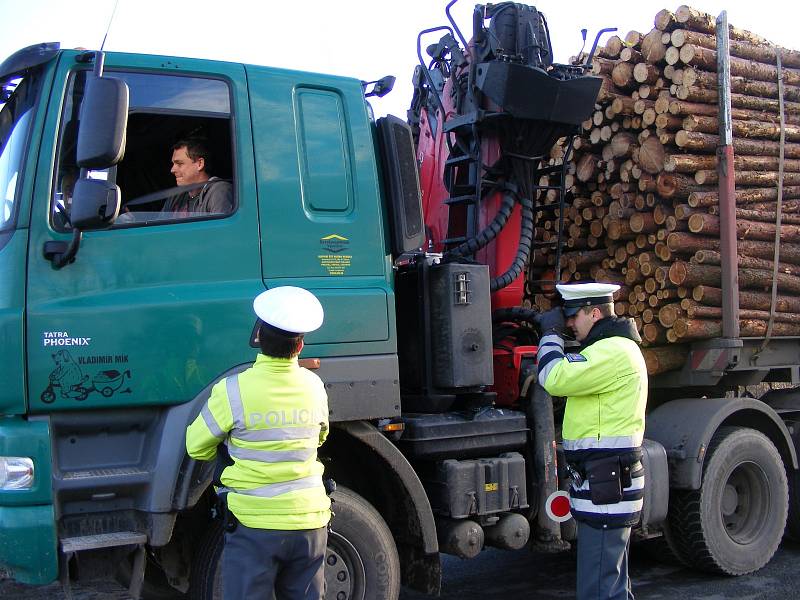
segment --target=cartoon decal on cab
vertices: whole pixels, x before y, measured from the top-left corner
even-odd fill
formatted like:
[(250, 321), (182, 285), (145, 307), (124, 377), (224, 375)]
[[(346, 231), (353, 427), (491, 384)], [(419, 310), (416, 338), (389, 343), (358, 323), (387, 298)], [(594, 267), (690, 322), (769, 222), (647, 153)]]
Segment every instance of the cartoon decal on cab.
[[(132, 378), (130, 370), (107, 369), (95, 372), (92, 376), (84, 373), (80, 365), (91, 365), (129, 362), (127, 355), (105, 356), (80, 356), (76, 361), (68, 349), (62, 348), (51, 354), (55, 367), (49, 375), (49, 384), (40, 396), (41, 401), (48, 404), (54, 402), (57, 398), (84, 401), (93, 391), (108, 399), (116, 393), (132, 393), (132, 389), (124, 384)], [(43, 346), (89, 346), (92, 338), (72, 338), (65, 332), (44, 332), (43, 339)]]

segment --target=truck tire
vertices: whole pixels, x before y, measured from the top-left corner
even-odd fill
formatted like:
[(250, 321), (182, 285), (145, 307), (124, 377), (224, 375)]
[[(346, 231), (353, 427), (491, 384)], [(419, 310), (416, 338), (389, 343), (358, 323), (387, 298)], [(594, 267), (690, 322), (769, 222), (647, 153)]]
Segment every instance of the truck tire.
[[(389, 528), (378, 512), (364, 499), (353, 491), (340, 486), (332, 495), (334, 516), (329, 534), (326, 558), (326, 600), (398, 600), (400, 585), (400, 566), (397, 550)], [(193, 600), (219, 600), (223, 599), (219, 566), (223, 543), (223, 531), (220, 523), (215, 521), (200, 541), (192, 566), (189, 597)]]
[(347, 488), (340, 486), (332, 495), (334, 516), (328, 538), (328, 550), (326, 558), (326, 600), (395, 600), (399, 597), (400, 581), (400, 565), (397, 551), (391, 532), (380, 514), (363, 498)]
[(762, 433), (749, 428), (737, 427), (721, 427), (714, 435), (709, 445), (703, 469), (703, 478), (700, 490), (687, 491), (673, 491), (670, 498), (669, 523), (673, 541), (683, 560), (700, 570), (731, 575), (743, 575), (760, 569), (771, 559), (780, 544), (786, 523), (788, 507), (788, 489), (785, 469), (779, 453), (771, 441)]

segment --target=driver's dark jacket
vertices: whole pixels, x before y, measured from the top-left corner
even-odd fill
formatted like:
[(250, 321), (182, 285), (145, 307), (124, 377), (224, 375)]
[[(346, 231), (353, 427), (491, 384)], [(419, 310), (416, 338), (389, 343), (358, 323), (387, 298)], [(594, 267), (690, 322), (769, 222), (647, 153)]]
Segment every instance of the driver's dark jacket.
[(211, 177), (195, 198), (190, 198), (187, 191), (167, 199), (162, 209), (161, 214), (176, 212), (181, 206), (185, 206), (188, 198), (187, 212), (194, 213), (229, 214), (233, 209), (233, 192), (231, 183), (216, 177)]

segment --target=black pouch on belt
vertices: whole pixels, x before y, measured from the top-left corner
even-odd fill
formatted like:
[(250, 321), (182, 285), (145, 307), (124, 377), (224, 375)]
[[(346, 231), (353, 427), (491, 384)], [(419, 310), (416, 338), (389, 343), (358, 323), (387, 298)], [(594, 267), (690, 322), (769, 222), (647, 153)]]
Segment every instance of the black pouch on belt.
[(597, 505), (614, 504), (620, 502), (622, 498), (621, 473), (619, 456), (613, 456), (604, 458), (585, 461), (585, 469), (591, 492), (592, 502)]

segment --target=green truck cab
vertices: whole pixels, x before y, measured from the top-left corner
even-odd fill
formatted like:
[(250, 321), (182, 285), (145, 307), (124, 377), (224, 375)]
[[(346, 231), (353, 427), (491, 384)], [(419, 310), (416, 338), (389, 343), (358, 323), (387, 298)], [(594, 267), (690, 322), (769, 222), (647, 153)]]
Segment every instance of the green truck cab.
[[(185, 455), (184, 433), (218, 380), (251, 364), (255, 356), (253, 298), (268, 286), (299, 285), (318, 295), (327, 314), (323, 328), (308, 336), (302, 357), (327, 383), (332, 422), (342, 424), (331, 436), (325, 461), (342, 454), (365, 462), (357, 474), (328, 469), (339, 482), (368, 497), (374, 481), (391, 476), (392, 484), (368, 503), (345, 488), (340, 493), (344, 507), (350, 497), (389, 535), (386, 522), (407, 545), (406, 558), (419, 554), (428, 574), (406, 576), (423, 588), (437, 588), (438, 554), (429, 506), (425, 512), (421, 484), (402, 456), (373, 425), (401, 414), (391, 254), (375, 127), (359, 80), (222, 62), (127, 54), (97, 55), (44, 44), (17, 52), (1, 66), (6, 102), (0, 115), (0, 282), (0, 354), (0, 457), (0, 569), (21, 582), (46, 584), (67, 571), (69, 560), (82, 550), (111, 548), (131, 572), (145, 569), (145, 593), (156, 575), (184, 593), (188, 589), (191, 558), (208, 525), (211, 466), (194, 462)], [(215, 155), (212, 174), (232, 182), (235, 208), (228, 214), (161, 215), (158, 201), (131, 202), (176, 184), (170, 172), (171, 146), (179, 139), (199, 135), (209, 138)], [(97, 79), (115, 80), (125, 120), (123, 157), (80, 159), (91, 145), (109, 146), (114, 135), (98, 128), (115, 121), (90, 94)], [(72, 228), (70, 219), (88, 184), (103, 197), (99, 227)], [(373, 552), (365, 583), (396, 595), (400, 573), (378, 574), (383, 565)], [(413, 496), (411, 512), (390, 511), (393, 501)], [(353, 543), (343, 539), (337, 555), (333, 535), (333, 554), (343, 558)], [(397, 552), (392, 544), (389, 566), (397, 572)], [(93, 73), (104, 60), (102, 79)]]

